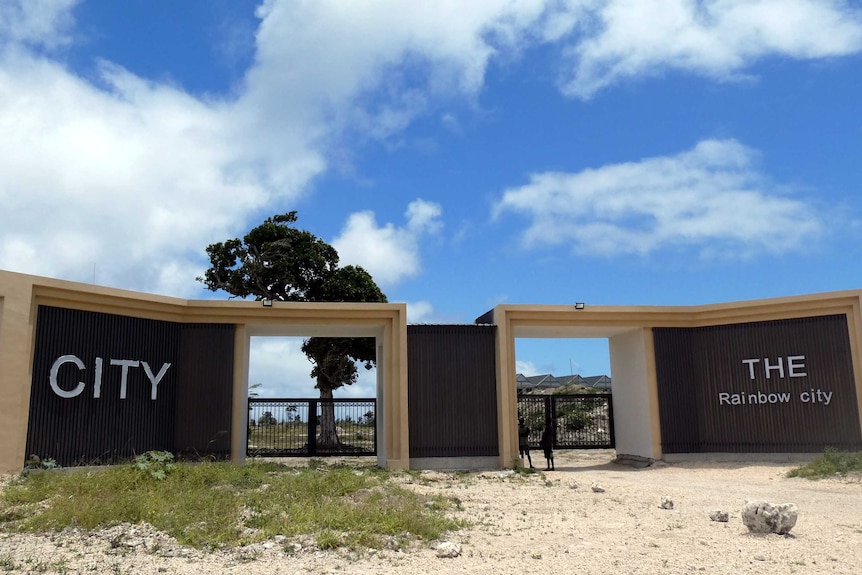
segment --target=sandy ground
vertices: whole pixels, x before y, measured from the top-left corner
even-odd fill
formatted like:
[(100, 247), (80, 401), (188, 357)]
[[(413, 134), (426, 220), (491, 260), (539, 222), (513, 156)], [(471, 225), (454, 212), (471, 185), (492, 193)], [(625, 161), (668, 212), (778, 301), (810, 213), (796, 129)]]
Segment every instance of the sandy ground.
[[(317, 550), (308, 545), (296, 550), (279, 540), (230, 552), (205, 553), (179, 547), (168, 538), (139, 525), (119, 538), (120, 527), (96, 535), (73, 532), (37, 536), (0, 534), (0, 573), (127, 573), (236, 574), (374, 573), (399, 574), (464, 573), (491, 574), (528, 572), (594, 574), (858, 574), (862, 573), (862, 483), (858, 478), (811, 481), (784, 477), (791, 464), (759, 463), (676, 463), (638, 469), (613, 463), (612, 451), (557, 452), (557, 470), (528, 476), (499, 471), (463, 474), (424, 472), (418, 477), (399, 475), (399, 481), (417, 491), (441, 493), (462, 501), (458, 516), (471, 522), (472, 526), (451, 535), (450, 541), (460, 547), (460, 555), (452, 558), (438, 557), (438, 550), (426, 544), (410, 550), (358, 553)], [(749, 534), (739, 514), (746, 499), (761, 499), (776, 503), (793, 502), (799, 507), (799, 520), (789, 536)], [(729, 522), (711, 521), (711, 511), (728, 511)], [(673, 510), (659, 507), (664, 495), (674, 502)], [(593, 484), (605, 489), (595, 493)]]

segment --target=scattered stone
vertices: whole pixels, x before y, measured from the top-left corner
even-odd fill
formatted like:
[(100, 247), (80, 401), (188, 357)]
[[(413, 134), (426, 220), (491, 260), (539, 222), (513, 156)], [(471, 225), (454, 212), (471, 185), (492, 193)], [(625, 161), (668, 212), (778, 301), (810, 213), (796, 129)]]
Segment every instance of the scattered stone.
[(568, 487), (571, 489), (575, 490), (579, 489), (580, 486), (578, 482), (576, 481), (571, 481), (568, 483)]
[(725, 511), (721, 510), (716, 510), (711, 512), (709, 516), (712, 521), (717, 522), (729, 522), (729, 513)]
[(459, 543), (450, 541), (444, 541), (437, 545), (436, 550), (436, 554), (438, 558), (454, 558), (461, 555), (461, 547)]
[(760, 561), (766, 561), (766, 558), (762, 555), (756, 555), (752, 558), (755, 560)]
[(642, 456), (629, 454), (618, 454), (615, 459), (614, 463), (630, 466), (636, 468), (644, 468), (649, 467), (655, 463), (654, 459)]
[(606, 491), (606, 489), (602, 486), (597, 483), (593, 482), (591, 486), (592, 491), (598, 493), (602, 493)]
[(674, 503), (672, 499), (668, 496), (663, 496), (661, 500), (660, 507), (661, 509), (665, 509), (670, 510), (674, 508)]
[(764, 501), (756, 501), (746, 500), (742, 512), (742, 520), (751, 533), (776, 533), (782, 535), (786, 534), (796, 525), (798, 510), (794, 503), (774, 504)]

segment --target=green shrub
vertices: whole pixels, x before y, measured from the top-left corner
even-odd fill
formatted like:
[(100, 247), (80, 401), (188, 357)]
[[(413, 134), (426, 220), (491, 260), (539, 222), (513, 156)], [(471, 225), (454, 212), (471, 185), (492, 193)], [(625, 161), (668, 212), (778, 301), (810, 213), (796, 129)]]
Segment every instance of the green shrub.
[(827, 448), (822, 456), (803, 466), (791, 470), (787, 473), (787, 477), (800, 477), (814, 480), (837, 475), (845, 475), (849, 473), (862, 473), (862, 453), (842, 451), (832, 448)]
[(135, 457), (134, 463), (134, 467), (138, 470), (157, 480), (164, 480), (176, 467), (173, 454), (166, 451), (149, 451)]

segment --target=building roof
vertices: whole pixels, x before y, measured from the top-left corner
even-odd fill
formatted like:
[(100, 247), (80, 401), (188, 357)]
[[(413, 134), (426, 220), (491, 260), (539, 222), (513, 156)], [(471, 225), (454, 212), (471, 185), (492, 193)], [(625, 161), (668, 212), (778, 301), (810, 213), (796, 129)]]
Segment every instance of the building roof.
[(581, 385), (585, 387), (590, 387), (609, 390), (611, 387), (611, 379), (608, 375), (588, 376), (585, 377), (578, 374), (563, 376), (555, 376), (551, 374), (543, 374), (531, 376), (526, 376), (517, 372), (516, 377), (517, 390), (520, 392), (530, 392), (540, 390), (553, 389), (572, 384)]

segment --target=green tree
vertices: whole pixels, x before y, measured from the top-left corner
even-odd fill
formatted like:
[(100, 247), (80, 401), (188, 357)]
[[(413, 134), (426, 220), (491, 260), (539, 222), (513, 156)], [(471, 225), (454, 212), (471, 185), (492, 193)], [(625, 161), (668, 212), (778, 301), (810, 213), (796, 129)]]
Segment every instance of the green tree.
[[(237, 238), (209, 245), (206, 250), (211, 266), (199, 280), (211, 291), (224, 291), (235, 297), (303, 302), (387, 302), (386, 297), (366, 271), (360, 266), (338, 266), (339, 257), (335, 248), (309, 232), (292, 227), (297, 220), (296, 211), (269, 217), (241, 239)], [(321, 399), (331, 399), (335, 389), (355, 382), (358, 376), (355, 361), (363, 362), (368, 370), (375, 364), (376, 352), (374, 338), (329, 338), (313, 337), (304, 341), (302, 349), (314, 366), (311, 372)], [(321, 412), (321, 430), (317, 445), (326, 448), (336, 447), (338, 443), (333, 405), (323, 404)]]
[(278, 422), (270, 411), (266, 411), (259, 419), (259, 425), (264, 426), (269, 426), (274, 425)]

